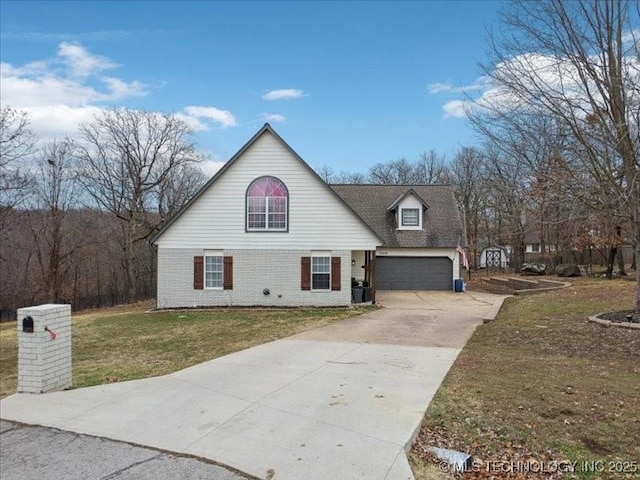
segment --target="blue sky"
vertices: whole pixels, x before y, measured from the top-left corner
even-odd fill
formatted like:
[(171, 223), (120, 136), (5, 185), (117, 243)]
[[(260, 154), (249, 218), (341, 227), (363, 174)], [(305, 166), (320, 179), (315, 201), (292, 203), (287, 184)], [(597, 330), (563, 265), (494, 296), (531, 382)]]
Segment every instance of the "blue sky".
[(478, 61), (484, 60), (486, 28), (496, 24), (500, 2), (202, 2), (17, 2), (4, 0), (0, 3), (2, 78), (0, 90), (2, 104), (29, 110), (34, 128), (45, 138), (74, 132), (80, 122), (89, 120), (99, 108), (116, 105), (178, 114), (195, 128), (198, 147), (218, 161), (225, 161), (267, 120), (311, 166), (330, 165), (334, 170), (361, 171), (378, 162), (404, 157), (413, 159), (429, 148), (451, 156), (460, 145), (476, 142), (459, 108), (462, 87), (474, 89), (479, 79)]

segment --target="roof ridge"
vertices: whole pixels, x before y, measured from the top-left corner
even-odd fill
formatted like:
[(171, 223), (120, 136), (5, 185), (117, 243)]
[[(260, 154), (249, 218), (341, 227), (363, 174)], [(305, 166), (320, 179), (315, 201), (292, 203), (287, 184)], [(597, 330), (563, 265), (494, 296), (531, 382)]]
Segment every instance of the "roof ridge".
[(436, 184), (387, 184), (365, 183), (329, 183), (330, 186), (364, 186), (387, 187), (452, 187), (455, 185), (451, 184), (442, 183)]

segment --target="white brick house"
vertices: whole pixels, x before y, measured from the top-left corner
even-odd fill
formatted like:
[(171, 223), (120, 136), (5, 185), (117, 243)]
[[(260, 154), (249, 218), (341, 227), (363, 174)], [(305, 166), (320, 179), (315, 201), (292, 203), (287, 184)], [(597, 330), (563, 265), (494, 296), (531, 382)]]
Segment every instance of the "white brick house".
[[(382, 188), (385, 198), (372, 198), (384, 222), (388, 216), (395, 223), (391, 240), (379, 217), (368, 219), (365, 210), (371, 206), (360, 202), (358, 187), (383, 187), (379, 186), (328, 186), (269, 125), (265, 124), (181, 210), (151, 239), (158, 249), (158, 278), (157, 307), (164, 308), (210, 306), (337, 306), (351, 303), (352, 277), (374, 287), (376, 280), (375, 265), (377, 256), (408, 258), (440, 259), (440, 271), (448, 258), (449, 265), (436, 288), (451, 289), (454, 277), (458, 277), (458, 259), (455, 248), (461, 234), (460, 220), (455, 209), (446, 226), (431, 213), (433, 205), (420, 196), (418, 190), (432, 188), (424, 186)], [(453, 202), (451, 187), (438, 186), (434, 191), (443, 205)], [(436, 222), (438, 231), (449, 228), (452, 232), (446, 239), (432, 229)], [(410, 234), (413, 244), (405, 245), (395, 237)], [(436, 238), (442, 245), (428, 244), (428, 238)], [(390, 268), (391, 274), (397, 274), (398, 264)]]

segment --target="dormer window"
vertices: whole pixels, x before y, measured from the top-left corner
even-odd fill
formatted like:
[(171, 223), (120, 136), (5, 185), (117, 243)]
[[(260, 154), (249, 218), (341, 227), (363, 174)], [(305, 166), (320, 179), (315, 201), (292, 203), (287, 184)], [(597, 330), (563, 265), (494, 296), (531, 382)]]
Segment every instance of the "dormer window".
[(246, 225), (247, 231), (287, 231), (288, 227), (288, 192), (286, 187), (283, 182), (274, 177), (268, 176), (258, 178), (252, 182), (247, 190), (246, 199)]
[(389, 211), (394, 213), (396, 221), (396, 228), (399, 230), (423, 230), (424, 213), (429, 207), (424, 201), (414, 190), (410, 188), (404, 193), (398, 197), (388, 209)]
[(404, 227), (418, 227), (420, 224), (420, 208), (401, 208), (401, 225)]

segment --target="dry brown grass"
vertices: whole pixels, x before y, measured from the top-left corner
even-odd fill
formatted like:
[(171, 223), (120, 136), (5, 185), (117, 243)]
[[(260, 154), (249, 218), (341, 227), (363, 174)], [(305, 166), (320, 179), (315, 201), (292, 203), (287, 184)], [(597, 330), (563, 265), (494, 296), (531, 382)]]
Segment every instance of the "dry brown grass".
[[(591, 314), (632, 308), (636, 284), (628, 281), (580, 278), (571, 280), (574, 286), (562, 290), (508, 299), (496, 320), (479, 328), (460, 355), (428, 409), (414, 453), (420, 456), (424, 446), (431, 445), (456, 448), (489, 459), (500, 459), (504, 455), (516, 456), (525, 452), (541, 458), (566, 458), (572, 461), (640, 461), (640, 366), (638, 362), (640, 347), (640, 331), (617, 328), (605, 328), (586, 321)], [(583, 471), (572, 475), (576, 478), (638, 478), (605, 472), (592, 473)]]
[[(253, 346), (358, 315), (376, 307), (312, 309), (237, 309), (205, 311), (173, 311), (144, 313), (151, 305), (145, 302), (127, 307), (122, 306), (101, 310), (82, 312), (72, 319), (73, 378), (75, 387), (80, 387), (166, 374), (211, 359)], [(0, 397), (14, 393), (17, 386), (17, 346), (16, 323), (0, 324)]]

